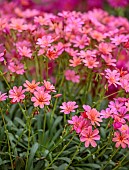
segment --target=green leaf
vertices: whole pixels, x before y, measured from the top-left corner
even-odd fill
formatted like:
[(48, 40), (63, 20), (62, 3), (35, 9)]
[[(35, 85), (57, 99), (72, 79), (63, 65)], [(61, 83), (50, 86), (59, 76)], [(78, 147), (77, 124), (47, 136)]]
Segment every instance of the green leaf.
[(100, 165), (92, 163), (88, 163), (90, 164), (86, 164), (86, 166), (97, 169), (100, 169), (102, 167)]
[(100, 127), (100, 133), (103, 139), (106, 139), (106, 132), (104, 128), (102, 127)]
[(34, 157), (37, 150), (39, 146), (38, 142), (37, 144), (36, 142), (32, 147), (30, 153), (30, 155), (28, 161), (27, 170), (32, 170), (33, 168), (32, 169), (33, 165)]
[(69, 165), (65, 163), (65, 164), (60, 165), (57, 169), (56, 167), (56, 170), (65, 170), (65, 168)]
[(13, 120), (17, 122), (23, 127), (25, 126), (25, 123), (22, 121), (23, 120), (18, 117), (17, 117)]
[(62, 160), (68, 163), (70, 163), (71, 159), (67, 157), (59, 157), (58, 160)]

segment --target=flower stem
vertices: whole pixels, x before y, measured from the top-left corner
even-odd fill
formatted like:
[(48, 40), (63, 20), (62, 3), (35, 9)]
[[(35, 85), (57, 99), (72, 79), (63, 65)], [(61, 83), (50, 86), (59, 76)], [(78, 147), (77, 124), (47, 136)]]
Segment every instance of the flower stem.
[(26, 158), (27, 156), (26, 162), (26, 166), (25, 170), (28, 170), (28, 161), (30, 149), (31, 135), (31, 117), (29, 117), (27, 121), (28, 129), (28, 143), (27, 152), (26, 156), (27, 154)]
[(118, 151), (120, 148), (116, 148), (118, 149), (115, 149), (113, 153), (105, 165), (101, 170), (104, 170), (109, 163)]
[(8, 131), (6, 127), (6, 123), (4, 117), (3, 113), (2, 115), (2, 110), (0, 110), (1, 115), (4, 123), (4, 127), (7, 138), (8, 147), (10, 159), (11, 162), (11, 166), (12, 170), (14, 170), (13, 162), (11, 154), (11, 147), (8, 134)]
[(73, 153), (73, 157), (72, 157), (70, 162), (66, 168), (65, 169), (65, 170), (69, 170), (68, 169), (72, 162), (75, 157), (79, 151), (80, 145), (81, 147), (81, 141), (77, 148), (74, 154)]
[(64, 147), (62, 149), (57, 155), (51, 162), (45, 169), (46, 170), (52, 165), (55, 160), (57, 160), (57, 159), (66, 148), (71, 142), (76, 134), (75, 133), (66, 145), (64, 145)]

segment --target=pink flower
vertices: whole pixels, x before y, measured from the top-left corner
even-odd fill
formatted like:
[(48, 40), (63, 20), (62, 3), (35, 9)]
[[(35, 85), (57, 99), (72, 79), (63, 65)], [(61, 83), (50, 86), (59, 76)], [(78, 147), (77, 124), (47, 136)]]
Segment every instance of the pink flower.
[(31, 58), (32, 56), (31, 50), (25, 46), (21, 47), (18, 47), (18, 51), (21, 56), (24, 56), (28, 58)]
[(68, 101), (70, 102), (65, 103), (67, 102), (63, 102), (62, 104), (63, 105), (59, 107), (62, 109), (60, 112), (64, 112), (64, 114), (69, 114), (71, 112), (75, 112), (74, 108), (75, 109), (78, 108), (78, 105), (76, 105), (76, 102), (72, 101)]
[(121, 128), (122, 124), (121, 122), (115, 122), (114, 121), (113, 126), (115, 130)]
[(98, 67), (99, 62), (95, 60), (97, 59), (92, 57), (88, 57), (84, 59), (83, 58), (83, 62), (85, 66), (88, 66), (86, 67), (93, 69), (91, 68)]
[(22, 89), (22, 86), (19, 87), (19, 88), (15, 86), (14, 85), (13, 89), (9, 90), (9, 98), (12, 98), (12, 102), (15, 103), (15, 102), (19, 102), (25, 98), (24, 92), (26, 91)]
[(72, 125), (73, 125), (73, 130), (77, 131), (75, 132), (78, 133), (82, 133), (80, 132), (84, 129), (87, 129), (90, 124), (89, 120), (85, 120), (82, 116), (77, 117), (79, 116), (72, 116), (72, 120), (68, 120), (68, 123)]
[(110, 54), (112, 52), (112, 48), (113, 48), (111, 44), (102, 42), (103, 43), (100, 43), (98, 47), (99, 51), (103, 54)]
[(115, 67), (116, 66), (116, 62), (117, 60), (112, 58), (112, 55), (110, 54), (108, 55), (101, 55), (101, 56), (104, 60), (108, 66), (114, 66)]
[(102, 119), (100, 118), (100, 114), (97, 110), (93, 108), (94, 109), (89, 110), (91, 111), (86, 112), (86, 114), (88, 118), (91, 122), (92, 125), (98, 124), (96, 125), (100, 126), (99, 122), (102, 122)]
[(34, 102), (34, 107), (40, 106), (38, 107), (43, 108), (44, 108), (44, 105), (49, 105), (50, 104), (51, 96), (49, 93), (44, 90), (44, 88), (40, 88), (40, 87), (35, 90), (37, 91), (34, 91), (34, 97), (31, 98), (31, 101)]
[(116, 88), (118, 86), (116, 85), (121, 85), (120, 81), (119, 83), (120, 77), (120, 73), (116, 70), (111, 71), (110, 69), (106, 69), (105, 72), (106, 72), (106, 76), (105, 76), (108, 80), (109, 86), (113, 84)]
[(99, 32), (95, 30), (93, 32), (92, 30), (90, 34), (92, 38), (97, 40), (99, 42), (104, 40), (105, 36), (105, 35), (100, 32)]
[(127, 75), (122, 76), (120, 80), (121, 86), (126, 92), (129, 92), (129, 74), (125, 74)]
[(35, 80), (32, 80), (31, 84), (27, 79), (23, 85), (23, 86), (27, 88), (25, 90), (30, 92), (33, 93), (34, 91), (40, 83), (41, 82), (37, 82), (36, 84)]
[(0, 53), (0, 62), (4, 61), (4, 57), (2, 56), (4, 56), (4, 52)]
[(43, 36), (41, 37), (43, 38), (39, 38), (37, 39), (37, 43), (36, 44), (40, 46), (42, 48), (50, 47), (52, 42), (53, 42), (53, 40), (51, 36), (52, 35), (45, 35)]
[(15, 62), (10, 62), (8, 68), (11, 72), (22, 75), (23, 73), (24, 75), (25, 70), (24, 69), (24, 65), (22, 63), (18, 62), (14, 63)]
[(105, 118), (106, 119), (111, 117), (112, 116), (112, 112), (110, 108), (106, 108), (106, 110), (101, 110), (101, 113), (100, 111), (101, 118)]
[(92, 131), (92, 126), (90, 126), (85, 130), (86, 129), (82, 130), (80, 140), (81, 142), (85, 142), (85, 146), (86, 148), (89, 147), (90, 143), (92, 147), (96, 147), (97, 145), (95, 141), (96, 140), (100, 140), (100, 136), (97, 134), (99, 134), (99, 130), (97, 129), (96, 129)]
[(59, 56), (57, 51), (53, 48), (53, 46), (47, 50), (46, 56), (51, 60), (56, 60), (54, 59), (58, 58), (58, 56)]
[(0, 92), (0, 102), (3, 101), (5, 101), (8, 97), (6, 94), (8, 93), (4, 93), (2, 94), (1, 90)]
[(129, 135), (124, 132), (121, 132), (121, 133), (117, 131), (117, 132), (114, 133), (114, 139), (113, 137), (112, 141), (117, 143), (115, 145), (117, 148), (121, 146), (122, 148), (126, 148), (127, 146), (128, 144), (129, 146)]
[(44, 82), (44, 87), (45, 87), (47, 92), (56, 92), (55, 87), (48, 81), (44, 80), (43, 84)]
[(25, 20), (23, 19), (19, 19), (13, 18), (11, 19), (10, 28), (11, 28), (18, 31), (18, 32), (22, 32), (22, 31), (26, 30), (26, 27), (24, 23)]
[(117, 46), (121, 44), (122, 43), (124, 43), (128, 41), (128, 37), (122, 34), (121, 35), (117, 35), (113, 38), (110, 38), (111, 42)]
[(81, 60), (80, 57), (78, 57), (74, 56), (72, 60), (71, 58), (69, 61), (70, 63), (70, 66), (75, 67), (81, 64)]
[(73, 57), (77, 57), (78, 53), (78, 50), (74, 50), (73, 48), (67, 47), (69, 48), (65, 48), (65, 50), (69, 55)]
[(84, 34), (81, 38), (81, 36), (76, 36), (74, 40), (71, 41), (75, 44), (72, 46), (76, 47), (80, 47), (78, 48), (82, 49), (90, 43), (88, 42), (89, 40), (87, 36), (87, 35)]
[(66, 70), (64, 74), (66, 78), (66, 80), (67, 80), (71, 81), (75, 83), (79, 83), (80, 79), (79, 81), (80, 77), (78, 74), (77, 76), (74, 70)]

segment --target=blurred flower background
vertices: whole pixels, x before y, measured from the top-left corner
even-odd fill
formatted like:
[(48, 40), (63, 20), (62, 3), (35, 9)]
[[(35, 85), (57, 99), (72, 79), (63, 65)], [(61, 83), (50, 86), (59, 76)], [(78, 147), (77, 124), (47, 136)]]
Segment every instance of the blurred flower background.
[[(66, 1), (58, 0), (14, 0), (8, 1), (4, 0), (0, 0), (1, 4), (2, 5), (7, 3), (8, 2), (12, 3), (12, 6), (16, 7), (17, 5), (22, 7), (25, 8), (36, 8), (42, 10), (46, 12), (55, 12), (53, 13), (60, 11), (66, 10), (73, 11), (71, 10), (84, 11), (91, 10), (95, 8), (98, 8), (105, 9), (111, 12), (116, 12), (116, 11), (122, 14), (123, 14), (123, 10), (127, 12), (128, 12), (129, 2), (129, 0), (64, 0)], [(112, 11), (112, 8), (114, 8), (116, 9)]]

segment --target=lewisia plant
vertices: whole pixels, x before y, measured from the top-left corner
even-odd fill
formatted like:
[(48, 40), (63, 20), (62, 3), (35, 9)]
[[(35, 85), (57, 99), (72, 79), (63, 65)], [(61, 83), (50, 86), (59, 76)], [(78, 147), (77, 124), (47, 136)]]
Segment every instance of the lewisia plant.
[[(96, 169), (107, 170), (111, 169), (115, 170), (119, 169), (124, 170), (129, 170), (129, 70), (129, 21), (123, 17), (116, 17), (100, 9), (95, 9), (86, 13), (65, 11), (55, 14), (44, 12), (39, 9), (27, 9), (27, 3), (25, 9), (20, 7), (14, 8), (16, 4), (12, 2), (0, 9), (0, 108), (0, 169), (13, 169), (38, 170), (42, 169), (67, 170)], [(21, 3), (26, 3), (26, 0)]]

